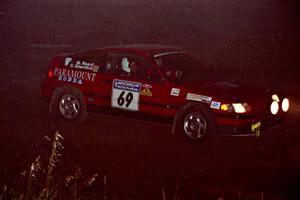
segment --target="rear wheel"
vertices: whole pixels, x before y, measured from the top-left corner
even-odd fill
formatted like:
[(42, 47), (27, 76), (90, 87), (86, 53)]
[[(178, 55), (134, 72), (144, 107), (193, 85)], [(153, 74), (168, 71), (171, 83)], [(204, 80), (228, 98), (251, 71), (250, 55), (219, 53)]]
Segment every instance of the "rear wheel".
[(87, 111), (85, 102), (82, 93), (76, 88), (67, 87), (63, 87), (61, 88), (57, 88), (54, 92), (52, 97), (51, 100), (49, 108), (50, 109), (50, 113), (54, 114), (56, 118), (59, 118), (66, 121), (75, 121), (77, 122), (85, 120), (87, 116)]
[(64, 118), (68, 120), (73, 120), (77, 118), (79, 116), (81, 107), (80, 102), (77, 96), (71, 93), (67, 93), (62, 95), (58, 103), (58, 107), (60, 115)]

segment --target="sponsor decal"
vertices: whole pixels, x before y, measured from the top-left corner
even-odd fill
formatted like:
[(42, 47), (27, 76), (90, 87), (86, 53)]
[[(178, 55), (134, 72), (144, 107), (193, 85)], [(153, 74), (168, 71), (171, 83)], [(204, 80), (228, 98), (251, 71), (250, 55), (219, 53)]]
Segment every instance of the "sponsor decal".
[(187, 100), (191, 100), (198, 101), (205, 103), (211, 103), (212, 97), (201, 95), (192, 93), (188, 93), (186, 97)]
[(211, 108), (216, 109), (220, 109), (221, 103), (222, 102), (212, 101), (210, 107)]
[(172, 88), (171, 91), (171, 96), (179, 96), (180, 92), (180, 89), (178, 88)]
[(127, 81), (123, 80), (114, 80), (113, 83), (113, 88), (125, 90), (136, 92), (140, 92), (141, 84), (136, 82)]
[(98, 72), (99, 68), (99, 66), (94, 63), (91, 63), (83, 61), (77, 60), (75, 64), (73, 63), (72, 62), (72, 58), (68, 57), (67, 58), (66, 56), (64, 65), (71, 68), (79, 69), (90, 70), (88, 71)]
[(69, 66), (69, 65), (72, 60), (72, 58), (68, 57), (66, 57), (65, 60), (65, 64), (63, 65), (68, 66)]
[(152, 87), (152, 85), (146, 84), (142, 84), (143, 89), (144, 88), (151, 89)]
[(56, 68), (54, 70), (54, 77), (57, 76), (59, 81), (71, 82), (72, 83), (83, 84), (83, 81), (89, 81), (94, 82), (94, 81), (96, 74), (97, 73), (93, 73), (80, 71), (70, 69), (66, 69)]
[(117, 108), (123, 109), (125, 110), (138, 111), (139, 109), (139, 100), (141, 87), (141, 83), (128, 81), (122, 80), (113, 80), (112, 91), (111, 106)]
[(145, 88), (141, 90), (141, 95), (146, 96), (152, 96), (152, 93), (151, 89)]
[(152, 96), (152, 85), (146, 84), (142, 84), (141, 94), (140, 92), (140, 94), (144, 96)]

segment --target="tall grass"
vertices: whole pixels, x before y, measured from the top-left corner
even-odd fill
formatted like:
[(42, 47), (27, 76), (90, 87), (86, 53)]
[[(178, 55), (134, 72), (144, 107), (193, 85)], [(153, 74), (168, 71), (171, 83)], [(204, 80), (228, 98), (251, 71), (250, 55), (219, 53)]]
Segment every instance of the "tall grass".
[(72, 175), (65, 176), (62, 180), (55, 176), (55, 171), (60, 161), (64, 147), (63, 144), (63, 138), (58, 131), (54, 135), (53, 139), (46, 137), (46, 139), (50, 141), (52, 146), (50, 156), (49, 154), (48, 162), (45, 166), (41, 161), (41, 156), (37, 156), (35, 160), (31, 164), (28, 170), (24, 170), (21, 174), (18, 181), (15, 185), (10, 188), (9, 186), (5, 185), (0, 186), (0, 200), (57, 200), (55, 199), (74, 200), (81, 199), (83, 194), (83, 190), (88, 187), (92, 186), (96, 180), (98, 174), (95, 174), (90, 177), (86, 178), (83, 176), (81, 168), (77, 167), (74, 174)]

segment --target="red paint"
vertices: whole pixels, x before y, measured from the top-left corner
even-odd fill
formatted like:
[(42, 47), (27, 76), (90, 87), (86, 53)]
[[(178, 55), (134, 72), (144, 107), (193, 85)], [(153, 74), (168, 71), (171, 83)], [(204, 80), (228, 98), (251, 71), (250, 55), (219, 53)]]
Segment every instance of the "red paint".
[[(187, 100), (186, 97), (188, 93), (204, 96), (199, 102), (207, 107), (215, 116), (218, 125), (234, 126), (236, 127), (248, 125), (258, 121), (273, 120), (273, 118), (278, 118), (283, 117), (284, 113), (280, 111), (277, 116), (271, 116), (269, 109), (272, 99), (271, 100), (272, 93), (260, 89), (243, 86), (234, 82), (219, 79), (179, 82), (172, 82), (174, 75), (168, 78), (164, 69), (160, 68), (154, 60), (153, 55), (157, 55), (169, 52), (183, 52), (179, 49), (170, 47), (149, 45), (130, 45), (99, 49), (93, 51), (56, 56), (51, 63), (48, 78), (42, 85), (42, 94), (49, 98), (56, 87), (67, 85), (79, 88), (86, 100), (86, 103), (100, 106), (111, 107), (112, 81), (116, 79), (141, 83), (141, 88), (151, 88), (152, 96), (140, 95), (139, 104), (139, 112), (141, 112), (174, 117), (179, 108), (194, 100)], [(64, 65), (66, 56), (76, 61), (84, 55), (89, 55), (92, 57), (99, 55), (106, 55), (107, 52), (112, 53), (135, 55), (142, 59), (144, 63), (148, 68), (144, 71), (142, 78), (137, 78), (137, 75), (125, 76), (121, 74), (114, 75), (110, 73), (106, 73), (106, 68), (109, 57), (102, 56), (99, 62), (94, 64), (99, 65), (99, 72), (95, 72), (84, 69), (75, 69)], [(240, 114), (210, 108), (210, 103), (206, 102), (210, 98), (214, 101), (221, 102), (221, 104), (242, 103), (248, 103), (251, 107), (251, 111)], [(82, 79), (81, 85), (76, 78), (76, 80), (57, 76), (59, 70), (61, 74), (67, 74), (66, 72), (71, 69), (78, 73), (82, 73), (81, 78), (85, 73), (85, 78)], [(171, 96), (172, 87), (180, 89), (179, 96)], [(211, 72), (203, 67), (202, 73), (198, 76), (202, 76)], [(148, 78), (157, 74), (161, 81), (153, 80)], [(92, 98), (95, 100), (90, 103), (87, 99)], [(95, 62), (87, 60), (81, 60), (87, 62)]]

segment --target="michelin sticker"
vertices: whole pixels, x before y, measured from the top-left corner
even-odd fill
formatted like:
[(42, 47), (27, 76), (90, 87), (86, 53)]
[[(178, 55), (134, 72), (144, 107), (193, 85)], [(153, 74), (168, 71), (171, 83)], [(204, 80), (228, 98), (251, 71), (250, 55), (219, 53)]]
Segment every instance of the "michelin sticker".
[(187, 100), (191, 100), (198, 101), (205, 103), (211, 103), (212, 97), (202, 95), (190, 93), (188, 93), (186, 97)]
[(213, 101), (212, 100), (210, 107), (211, 108), (216, 109), (220, 109), (221, 102)]
[(172, 88), (171, 92), (171, 96), (179, 96), (180, 92), (180, 89), (178, 88)]
[(115, 108), (117, 108), (134, 111), (138, 111), (139, 109), (139, 102), (141, 87), (141, 83), (115, 79), (114, 81), (113, 79), (112, 89), (112, 93), (111, 106)]

